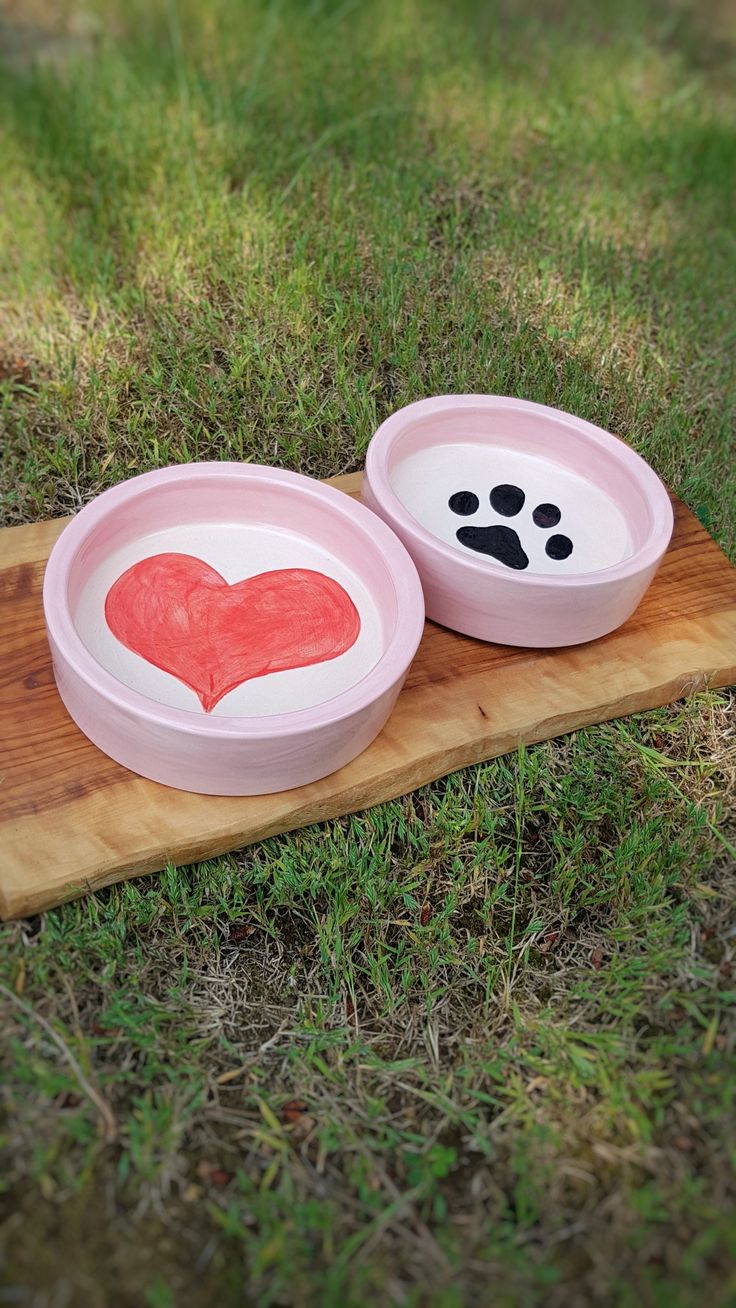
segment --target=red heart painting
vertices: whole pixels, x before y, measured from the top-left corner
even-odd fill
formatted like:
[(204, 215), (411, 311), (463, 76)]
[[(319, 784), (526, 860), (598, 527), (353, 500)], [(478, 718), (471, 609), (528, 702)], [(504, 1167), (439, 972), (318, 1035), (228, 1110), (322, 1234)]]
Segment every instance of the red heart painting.
[(205, 711), (209, 713), (223, 696), (245, 681), (279, 671), (310, 666), (336, 658), (354, 645), (360, 630), (360, 617), (354, 604), (340, 583), (316, 571), (294, 568), (265, 572), (230, 585), (216, 570), (197, 557), (178, 553), (162, 553), (133, 564), (111, 587), (105, 600), (105, 617), (110, 630), (127, 648), (195, 690)]

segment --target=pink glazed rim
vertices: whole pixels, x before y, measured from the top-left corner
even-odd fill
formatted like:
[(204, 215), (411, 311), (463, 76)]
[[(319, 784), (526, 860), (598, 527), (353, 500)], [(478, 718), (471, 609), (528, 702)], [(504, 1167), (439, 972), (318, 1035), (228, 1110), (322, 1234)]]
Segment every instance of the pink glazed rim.
[(413, 425), (442, 412), (480, 410), (486, 413), (494, 409), (512, 411), (551, 420), (563, 427), (574, 429), (599, 448), (608, 449), (626, 469), (642, 491), (653, 518), (645, 542), (629, 556), (616, 564), (590, 572), (559, 575), (513, 572), (513, 586), (531, 586), (562, 590), (573, 587), (599, 586), (601, 581), (614, 582), (627, 579), (657, 564), (669, 544), (673, 527), (673, 510), (666, 488), (658, 476), (645, 460), (620, 438), (577, 416), (532, 401), (497, 395), (474, 393), (436, 396), (414, 402), (398, 410), (380, 425), (369, 444), (366, 457), (366, 481), (375, 500), (390, 521), (396, 522), (409, 539), (414, 538), (452, 566), (486, 577), (493, 574), (508, 579), (508, 570), (489, 559), (479, 559), (461, 553), (423, 527), (404, 505), (393, 489), (390, 478), (390, 459), (395, 443)]
[[(391, 529), (367, 508), (338, 489), (301, 474), (267, 466), (220, 461), (179, 465), (142, 474), (105, 491), (82, 509), (64, 529), (49, 555), (43, 583), (43, 605), (47, 627), (62, 657), (77, 676), (109, 702), (163, 726), (209, 739), (239, 736), (254, 741), (296, 736), (349, 717), (370, 705), (405, 675), (420, 642), (424, 626), (424, 606), (420, 581), (411, 557)], [(90, 654), (76, 630), (67, 601), (71, 572), (80, 549), (91, 531), (109, 515), (118, 512), (142, 491), (210, 473), (265, 481), (326, 502), (334, 512), (352, 519), (365, 533), (368, 543), (382, 556), (393, 585), (400, 619), (379, 659), (360, 680), (335, 696), (311, 707), (258, 717), (217, 715), (204, 719), (196, 712), (165, 705), (125, 685)]]

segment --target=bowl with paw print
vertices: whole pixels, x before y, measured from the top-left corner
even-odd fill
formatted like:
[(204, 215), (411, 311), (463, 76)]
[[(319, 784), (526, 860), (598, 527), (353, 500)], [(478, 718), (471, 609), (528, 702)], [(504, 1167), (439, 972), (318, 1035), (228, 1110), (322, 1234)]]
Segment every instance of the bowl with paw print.
[(421, 400), (396, 412), (379, 427), (368, 448), (363, 488), (363, 501), (391, 526), (413, 557), (422, 581), (428, 618), (463, 633), (497, 643), (537, 648), (579, 644), (609, 633), (625, 622), (639, 604), (669, 544), (673, 526), (672, 506), (664, 485), (645, 461), (622, 440), (576, 416), (525, 400), (489, 395), (449, 395)]

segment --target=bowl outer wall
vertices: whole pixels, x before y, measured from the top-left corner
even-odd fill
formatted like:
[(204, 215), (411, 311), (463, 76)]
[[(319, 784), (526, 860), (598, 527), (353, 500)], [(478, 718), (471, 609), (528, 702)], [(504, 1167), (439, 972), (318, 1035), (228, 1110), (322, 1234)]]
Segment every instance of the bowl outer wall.
[(138, 775), (171, 787), (196, 793), (227, 796), (266, 794), (290, 789), (315, 781), (346, 765), (369, 745), (385, 725), (405, 678), (406, 672), (378, 698), (337, 721), (327, 721), (290, 736), (285, 733), (252, 739), (231, 734), (216, 738), (173, 731), (164, 724), (142, 716), (125, 705), (104, 700), (73, 676), (50, 636), (54, 670), (59, 693), (67, 711), (87, 737), (108, 756)]

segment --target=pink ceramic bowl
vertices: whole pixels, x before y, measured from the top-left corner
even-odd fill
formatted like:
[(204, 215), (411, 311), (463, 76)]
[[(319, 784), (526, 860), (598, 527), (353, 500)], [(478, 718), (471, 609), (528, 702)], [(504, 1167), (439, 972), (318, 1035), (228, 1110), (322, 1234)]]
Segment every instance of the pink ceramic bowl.
[(671, 538), (674, 517), (667, 491), (649, 465), (621, 440), (577, 417), (528, 401), (485, 395), (450, 395), (418, 401), (395, 413), (376, 431), (367, 452), (363, 499), (398, 535), (415, 561), (423, 586), (428, 618), (482, 640), (527, 647), (553, 647), (589, 641), (614, 630), (632, 614), (651, 581)]
[(421, 586), (412, 561), (394, 534), (361, 505), (335, 489), (286, 470), (214, 461), (147, 473), (107, 491), (80, 512), (61, 535), (49, 558), (44, 581), (44, 609), (58, 690), (70, 714), (90, 740), (118, 762), (148, 778), (180, 789), (225, 795), (266, 793), (302, 785), (336, 771), (367, 747), (387, 720), (421, 638), (424, 616)]

